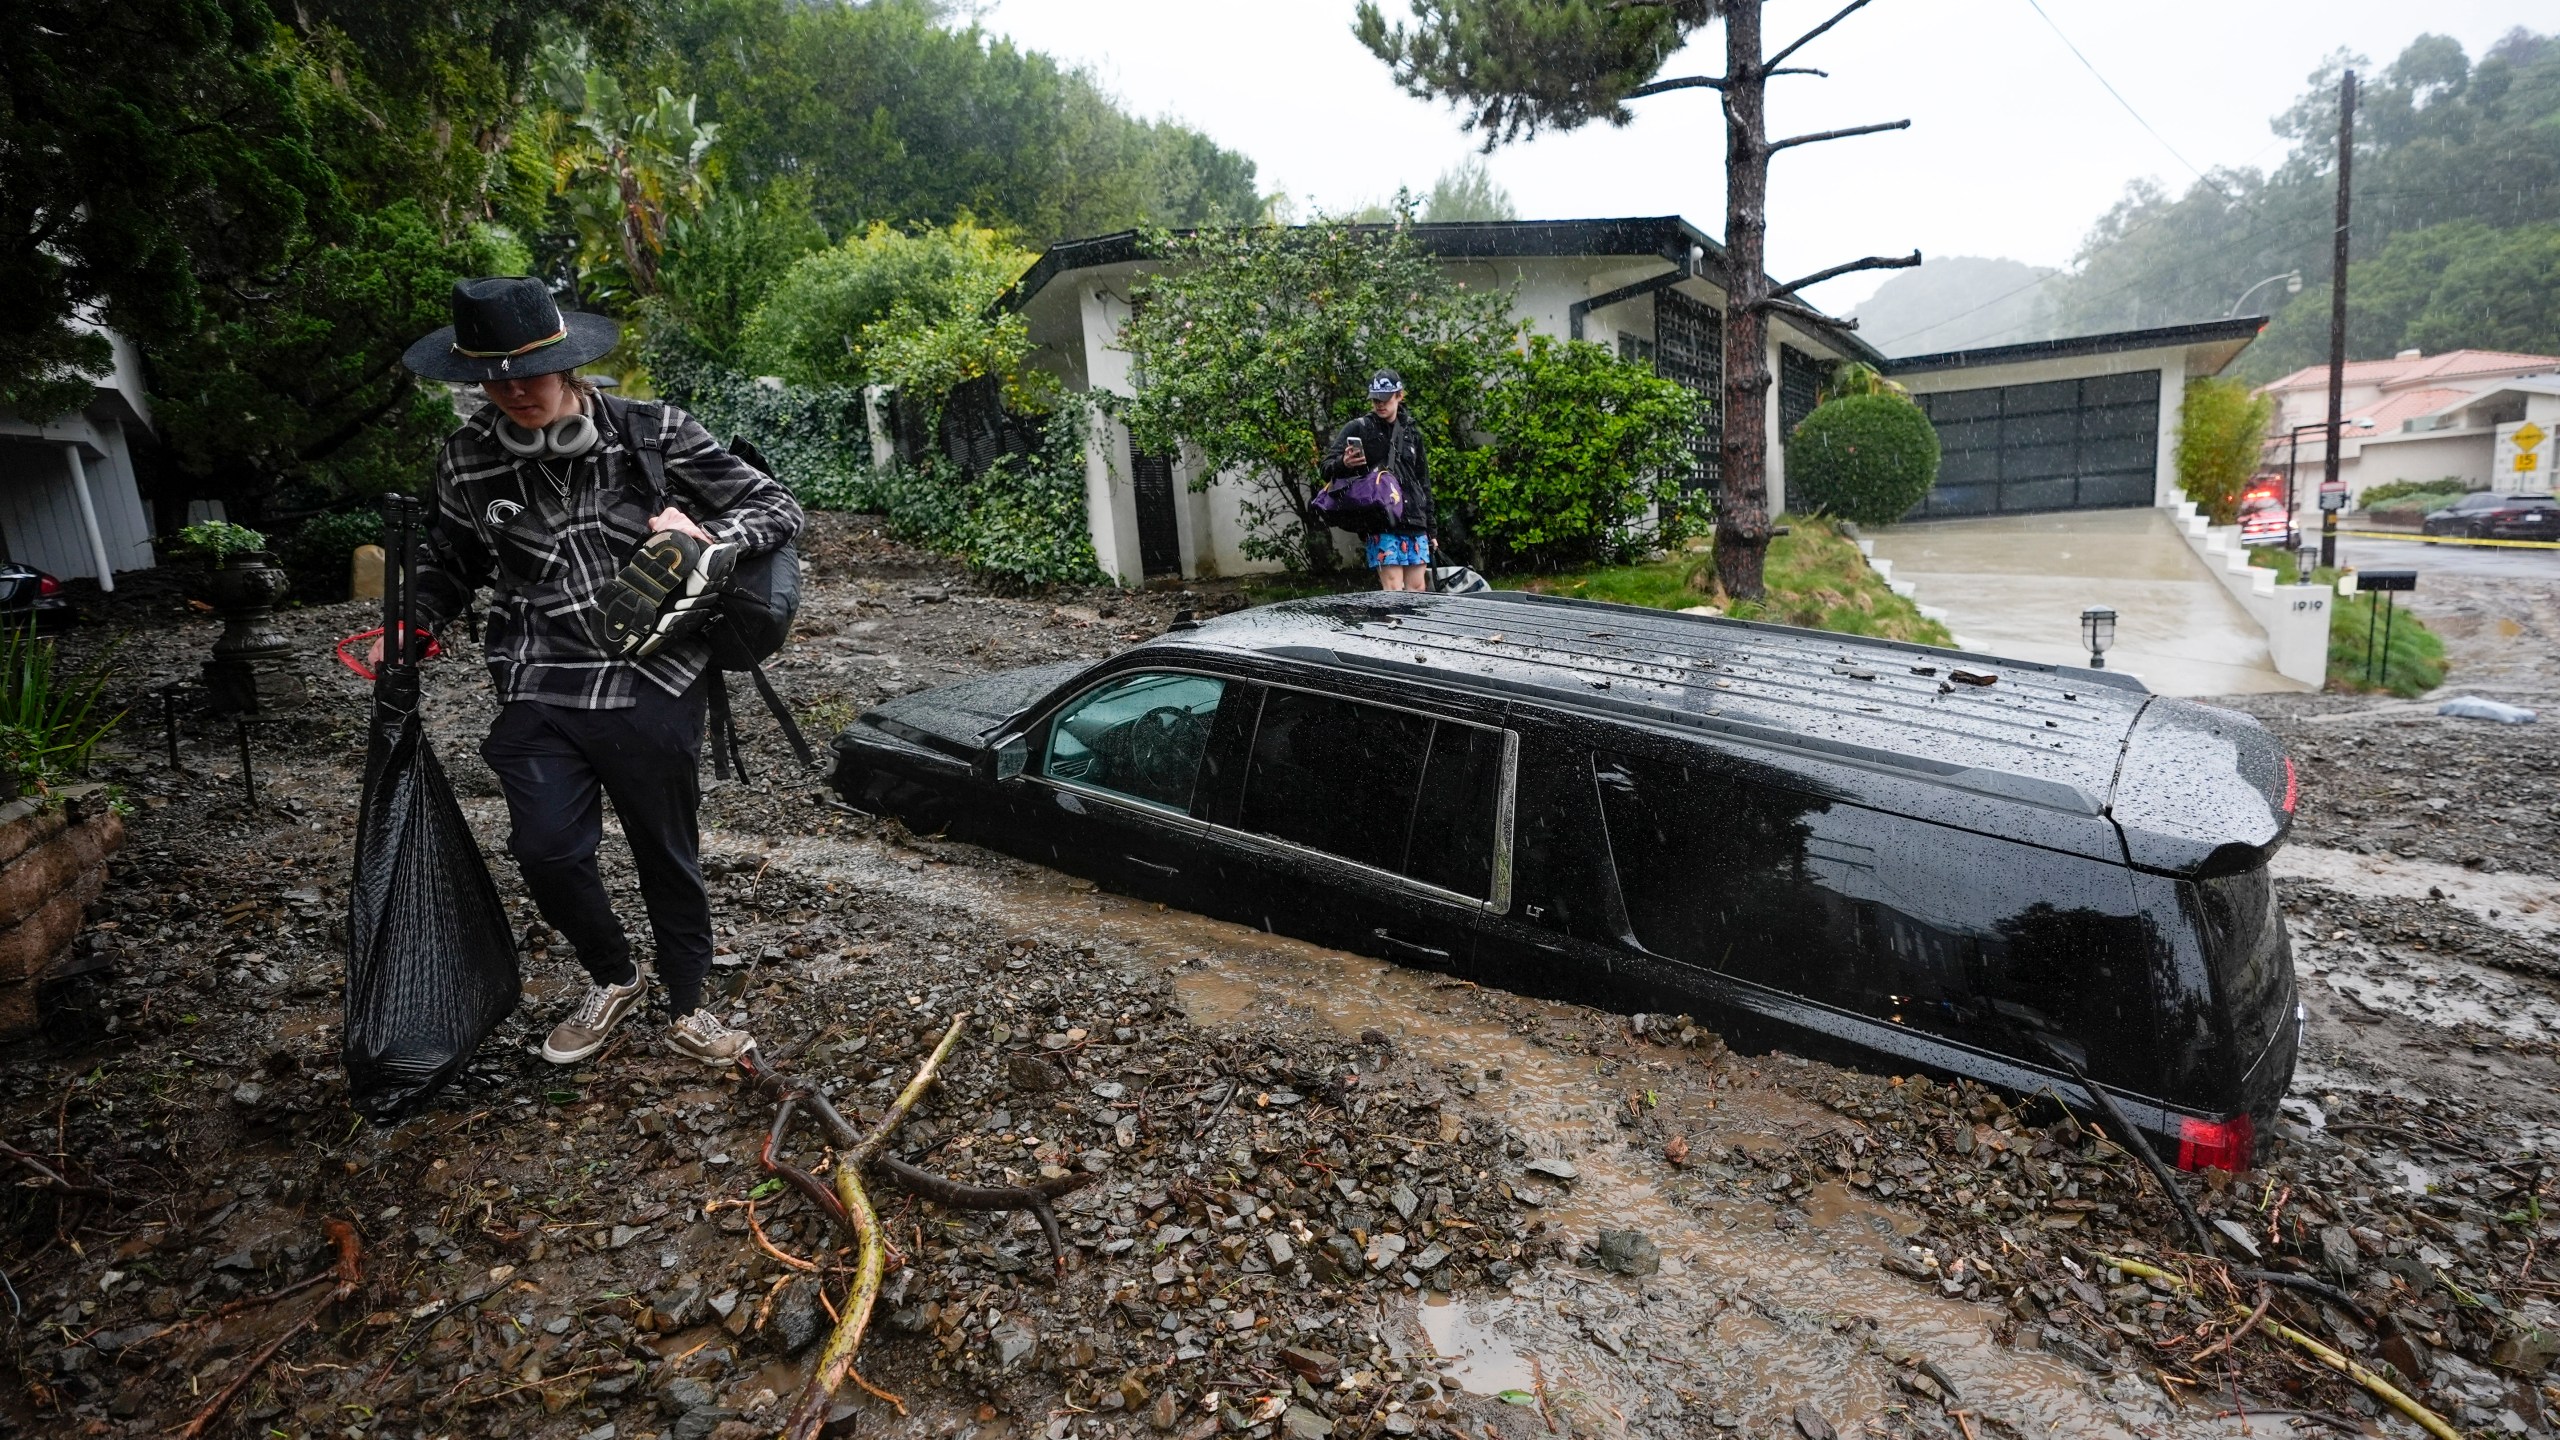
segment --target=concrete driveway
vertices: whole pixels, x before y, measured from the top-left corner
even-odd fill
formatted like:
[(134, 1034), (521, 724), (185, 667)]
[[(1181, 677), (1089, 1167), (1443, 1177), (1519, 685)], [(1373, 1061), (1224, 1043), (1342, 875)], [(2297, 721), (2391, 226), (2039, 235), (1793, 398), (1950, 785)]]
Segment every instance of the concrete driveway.
[(1947, 612), (1949, 628), (1970, 648), (2020, 660), (2086, 665), (2079, 615), (2087, 606), (2110, 606), (2119, 616), (2116, 643), (2107, 654), (2108, 668), (2134, 673), (2157, 693), (2192, 697), (2307, 689), (2272, 667), (2264, 631), (2219, 583), (2180, 536), (2167, 512), (2148, 508), (1920, 522), (1872, 532), (1875, 556), (1893, 562), (1892, 579), (1916, 584), (1918, 603)]

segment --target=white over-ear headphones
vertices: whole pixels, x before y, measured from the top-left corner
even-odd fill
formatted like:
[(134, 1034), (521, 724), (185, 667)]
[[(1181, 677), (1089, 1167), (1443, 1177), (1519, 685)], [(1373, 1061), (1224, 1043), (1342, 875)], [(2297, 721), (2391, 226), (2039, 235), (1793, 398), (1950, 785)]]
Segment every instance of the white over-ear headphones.
[(502, 447), (519, 458), (574, 458), (593, 448), (598, 440), (598, 431), (592, 419), (582, 411), (562, 418), (539, 431), (528, 429), (501, 415), (496, 422), (493, 432)]

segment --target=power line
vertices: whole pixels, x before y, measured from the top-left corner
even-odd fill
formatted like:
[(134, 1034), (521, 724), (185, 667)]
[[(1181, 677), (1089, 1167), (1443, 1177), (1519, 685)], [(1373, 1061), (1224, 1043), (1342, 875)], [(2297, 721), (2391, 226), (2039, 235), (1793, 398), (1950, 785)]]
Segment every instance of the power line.
[(2044, 10), (2039, 0), (2027, 0), (2028, 4), (2087, 70), (2142, 128), (2201, 180), (2208, 184), (2213, 183), (2202, 170), (2186, 159), (2105, 77)]

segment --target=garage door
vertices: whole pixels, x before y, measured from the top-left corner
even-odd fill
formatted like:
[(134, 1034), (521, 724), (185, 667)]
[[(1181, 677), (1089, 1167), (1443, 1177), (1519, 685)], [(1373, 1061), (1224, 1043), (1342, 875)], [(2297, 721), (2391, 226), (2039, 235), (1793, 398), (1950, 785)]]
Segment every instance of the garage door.
[(2158, 456), (2160, 372), (2144, 372), (1917, 395), (1939, 433), (1943, 453), (1937, 484), (1911, 518), (2146, 506), (2153, 504)]

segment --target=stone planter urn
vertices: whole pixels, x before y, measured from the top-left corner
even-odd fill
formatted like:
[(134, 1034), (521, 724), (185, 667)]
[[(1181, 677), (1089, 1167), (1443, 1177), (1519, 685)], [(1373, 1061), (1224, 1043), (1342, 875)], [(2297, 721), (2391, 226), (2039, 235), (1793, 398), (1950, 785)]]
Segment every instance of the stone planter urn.
[(204, 580), (203, 594), (226, 625), (213, 647), (213, 658), (203, 664), (204, 682), (217, 709), (227, 712), (260, 712), (295, 708), (308, 700), (304, 684), (292, 661), (290, 639), (275, 625), (273, 607), (289, 590), (289, 577), (268, 551), (238, 551), (218, 558)]

